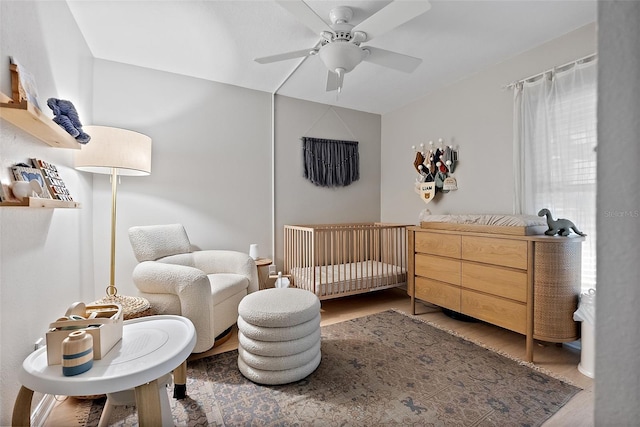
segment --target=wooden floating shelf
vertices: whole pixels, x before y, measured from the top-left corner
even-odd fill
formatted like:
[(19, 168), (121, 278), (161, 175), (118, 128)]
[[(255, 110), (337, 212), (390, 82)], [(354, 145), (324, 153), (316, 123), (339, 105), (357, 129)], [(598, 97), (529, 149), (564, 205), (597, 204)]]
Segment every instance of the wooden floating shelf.
[(0, 92), (0, 117), (15, 125), (48, 145), (59, 148), (80, 149), (80, 144), (69, 134), (51, 119), (45, 115), (36, 107), (32, 104), (26, 101), (19, 103), (14, 102), (11, 98)]
[(32, 197), (27, 198), (23, 198), (22, 201), (10, 202), (0, 202), (0, 207), (18, 207), (41, 208), (80, 208), (81, 206), (80, 202), (71, 201), (67, 201), (52, 199), (48, 199)]

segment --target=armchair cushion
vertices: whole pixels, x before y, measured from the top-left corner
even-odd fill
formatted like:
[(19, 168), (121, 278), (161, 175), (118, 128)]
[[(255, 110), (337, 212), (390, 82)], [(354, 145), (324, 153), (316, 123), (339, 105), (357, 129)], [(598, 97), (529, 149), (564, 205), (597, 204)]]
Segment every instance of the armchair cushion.
[[(255, 261), (246, 254), (241, 252), (228, 250), (199, 250), (190, 253), (171, 255), (157, 260), (158, 262), (193, 267), (203, 272), (211, 277), (218, 274), (231, 274), (244, 276), (247, 280), (249, 286), (245, 286), (249, 294), (258, 290), (258, 282), (257, 271)], [(219, 300), (214, 300), (214, 304), (217, 304)]]
[(167, 225), (145, 226), (131, 227), (129, 230), (129, 236), (136, 259), (140, 262), (147, 261), (152, 261), (172, 255), (187, 253), (191, 252), (191, 245), (184, 227), (180, 224), (169, 224)]
[(247, 277), (238, 274), (222, 273), (208, 275), (211, 286), (211, 290), (214, 306), (236, 294), (243, 291), (246, 293), (246, 291), (249, 285), (249, 281)]

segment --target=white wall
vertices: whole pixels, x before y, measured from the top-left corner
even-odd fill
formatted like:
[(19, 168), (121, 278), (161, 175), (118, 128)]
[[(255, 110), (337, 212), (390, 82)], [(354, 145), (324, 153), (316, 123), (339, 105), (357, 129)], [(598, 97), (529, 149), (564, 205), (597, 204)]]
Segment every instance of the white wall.
[[(417, 223), (421, 211), (426, 208), (433, 214), (482, 213), (513, 213), (512, 91), (501, 89), (504, 85), (594, 53), (596, 49), (596, 24), (591, 24), (545, 44), (431, 94), (399, 110), (382, 116), (381, 221)], [(427, 206), (414, 191), (414, 183), (417, 176), (413, 164), (415, 153), (410, 147), (439, 138), (459, 149), (459, 160), (454, 173), (459, 189), (445, 194), (441, 193)]]
[[(123, 177), (118, 189), (116, 283), (120, 294), (137, 295), (131, 280), (132, 271), (136, 264), (126, 231), (131, 226), (182, 222), (193, 244), (203, 249), (227, 249), (248, 252), (250, 243), (258, 243), (263, 257), (271, 256), (271, 99), (268, 93), (102, 60), (96, 60), (94, 87), (94, 124), (120, 127), (143, 133), (152, 138), (152, 173), (146, 177)], [(109, 279), (110, 223), (111, 189), (108, 175), (94, 175), (94, 240), (96, 293), (103, 293)]]
[(640, 3), (624, 1), (599, 2), (599, 38), (598, 173), (597, 227), (598, 231), (598, 290), (596, 307), (595, 410), (595, 426), (637, 426), (640, 418), (640, 341), (637, 336), (640, 323), (640, 266), (638, 262), (640, 251), (640, 172), (637, 164), (640, 156), (640, 58), (638, 54), (640, 35)]
[[(0, 208), (0, 343), (0, 425), (10, 425), (13, 404), (19, 388), (17, 373), (23, 360), (33, 349), (34, 341), (43, 336), (50, 322), (64, 313), (66, 306), (75, 301), (93, 299), (92, 268), (91, 192), (90, 183), (72, 168), (73, 150), (49, 147), (6, 121), (0, 119), (0, 181), (6, 184), (11, 181), (9, 168), (14, 164), (36, 157), (55, 164), (74, 198), (83, 204), (83, 209), (55, 209)], [(50, 97), (73, 100), (84, 123), (91, 121), (91, 79), (92, 57), (65, 2), (12, 2), (0, 1), (0, 90), (7, 95), (11, 94), (9, 67), (9, 56), (15, 56), (33, 75), (37, 83), (41, 106), (45, 114), (51, 115), (45, 101)]]
[[(282, 96), (275, 96), (275, 163), (276, 257), (274, 261), (282, 269), (283, 243), (283, 225), (380, 221), (380, 115), (325, 105)], [(360, 175), (360, 179), (346, 187), (329, 188), (316, 186), (303, 177), (303, 158), (301, 136), (331, 139), (358, 141)]]

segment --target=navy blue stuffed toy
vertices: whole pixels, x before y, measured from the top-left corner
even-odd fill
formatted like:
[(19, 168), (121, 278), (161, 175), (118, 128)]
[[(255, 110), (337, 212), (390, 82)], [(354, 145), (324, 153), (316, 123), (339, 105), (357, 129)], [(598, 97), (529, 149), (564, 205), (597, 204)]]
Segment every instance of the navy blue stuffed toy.
[(74, 106), (70, 101), (53, 98), (48, 98), (47, 104), (53, 112), (54, 116), (53, 121), (59, 125), (64, 129), (80, 143), (85, 144), (89, 142), (91, 138), (89, 135), (83, 132), (81, 123), (77, 112)]

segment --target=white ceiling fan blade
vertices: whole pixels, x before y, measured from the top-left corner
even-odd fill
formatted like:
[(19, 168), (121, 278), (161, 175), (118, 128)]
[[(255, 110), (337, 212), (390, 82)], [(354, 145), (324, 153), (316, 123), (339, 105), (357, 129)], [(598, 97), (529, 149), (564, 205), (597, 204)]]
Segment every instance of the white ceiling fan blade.
[(327, 76), (327, 81), (326, 90), (327, 92), (334, 91), (338, 89), (338, 81), (339, 77), (338, 74), (333, 72), (329, 70)]
[(312, 47), (308, 49), (288, 52), (265, 57), (255, 58), (255, 61), (261, 64), (266, 64), (285, 60), (303, 57), (310, 55), (310, 52), (314, 50)]
[(287, 10), (300, 21), (318, 35), (325, 31), (333, 32), (330, 26), (322, 19), (302, 0), (278, 0), (277, 2), (279, 5)]
[(368, 41), (385, 33), (410, 20), (417, 16), (427, 12), (431, 7), (429, 0), (395, 0), (384, 8), (359, 24), (352, 29), (352, 33), (359, 31), (366, 33)]
[(422, 59), (382, 49), (369, 46), (363, 47), (363, 49), (370, 52), (368, 55), (364, 56), (363, 60), (379, 65), (408, 73), (412, 72), (422, 63)]

